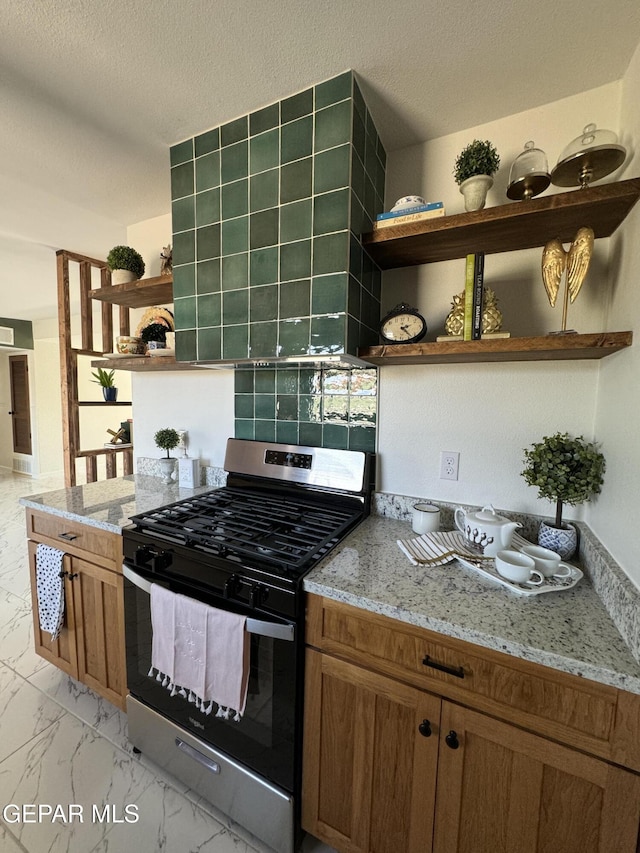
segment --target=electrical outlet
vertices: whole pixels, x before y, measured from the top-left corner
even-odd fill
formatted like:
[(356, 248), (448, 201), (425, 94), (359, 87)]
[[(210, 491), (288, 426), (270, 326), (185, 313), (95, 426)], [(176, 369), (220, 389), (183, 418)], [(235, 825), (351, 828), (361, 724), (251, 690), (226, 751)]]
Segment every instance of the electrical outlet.
[(446, 451), (442, 451), (440, 455), (440, 479), (444, 479), (458, 481), (459, 462), (460, 452)]

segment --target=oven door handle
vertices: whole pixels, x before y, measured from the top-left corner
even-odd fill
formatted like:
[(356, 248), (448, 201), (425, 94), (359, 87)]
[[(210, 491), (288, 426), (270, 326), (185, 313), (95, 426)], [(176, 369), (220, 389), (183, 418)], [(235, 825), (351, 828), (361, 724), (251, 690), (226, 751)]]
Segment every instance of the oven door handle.
[[(247, 618), (246, 623), (246, 628), (247, 632), (257, 635), (293, 642), (295, 638), (295, 626), (291, 624), (284, 624)], [(131, 570), (126, 564), (122, 564), (123, 575), (135, 586), (142, 591), (150, 595), (152, 583)]]

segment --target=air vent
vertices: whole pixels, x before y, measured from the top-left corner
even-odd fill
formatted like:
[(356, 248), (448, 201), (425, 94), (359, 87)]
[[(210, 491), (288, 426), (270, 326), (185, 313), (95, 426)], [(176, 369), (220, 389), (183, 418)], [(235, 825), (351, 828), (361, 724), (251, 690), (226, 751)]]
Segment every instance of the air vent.
[(10, 327), (6, 327), (0, 326), (0, 344), (14, 346), (14, 329)]
[(32, 475), (32, 459), (29, 457), (13, 457), (13, 471), (17, 473)]

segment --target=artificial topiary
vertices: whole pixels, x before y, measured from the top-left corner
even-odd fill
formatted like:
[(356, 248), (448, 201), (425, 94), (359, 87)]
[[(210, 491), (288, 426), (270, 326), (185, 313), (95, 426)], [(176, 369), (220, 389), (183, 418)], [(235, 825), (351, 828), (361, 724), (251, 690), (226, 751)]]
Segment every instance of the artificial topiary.
[(151, 341), (166, 342), (166, 334), (169, 330), (165, 325), (158, 323), (153, 323), (140, 330), (140, 336), (145, 343), (147, 343)]
[(112, 271), (117, 269), (131, 271), (139, 280), (144, 275), (145, 269), (145, 264), (141, 255), (135, 250), (127, 246), (116, 246), (112, 248), (107, 257), (107, 264)]
[(470, 177), (477, 175), (486, 175), (491, 176), (497, 171), (500, 164), (500, 158), (495, 148), (491, 142), (474, 139), (470, 144), (466, 146), (458, 156), (455, 162), (454, 176), (457, 184), (461, 184)]
[(180, 441), (180, 437), (177, 431), (172, 428), (163, 428), (156, 432), (154, 436), (154, 441), (157, 447), (162, 450), (166, 450), (166, 455), (169, 459), (169, 451), (177, 447)]

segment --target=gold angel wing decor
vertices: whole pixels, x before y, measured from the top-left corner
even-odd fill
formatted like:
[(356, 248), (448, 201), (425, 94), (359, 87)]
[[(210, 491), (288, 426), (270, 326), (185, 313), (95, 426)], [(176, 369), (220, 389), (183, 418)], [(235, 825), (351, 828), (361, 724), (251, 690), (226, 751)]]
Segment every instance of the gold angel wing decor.
[(544, 284), (551, 307), (555, 305), (563, 274), (565, 270), (567, 261), (567, 255), (559, 238), (548, 241), (544, 248), (542, 258), (542, 275)]
[(594, 231), (590, 228), (584, 227), (579, 229), (568, 252), (567, 261), (567, 283), (571, 304), (575, 301), (581, 288), (589, 266), (593, 250), (594, 240)]

